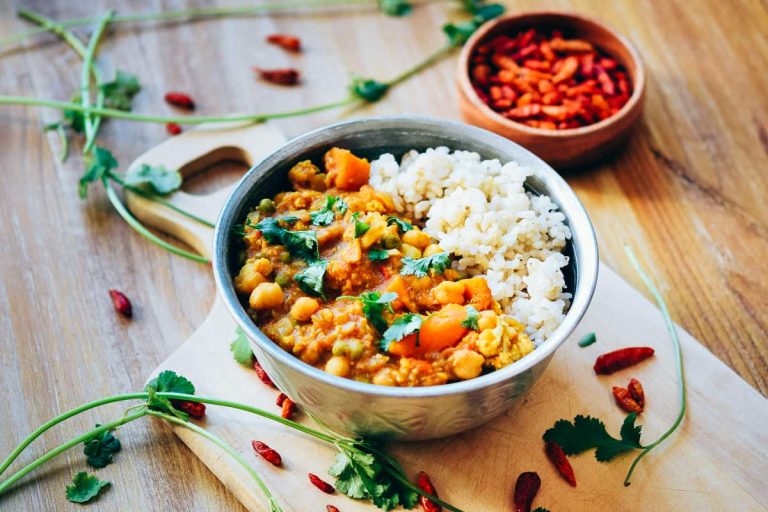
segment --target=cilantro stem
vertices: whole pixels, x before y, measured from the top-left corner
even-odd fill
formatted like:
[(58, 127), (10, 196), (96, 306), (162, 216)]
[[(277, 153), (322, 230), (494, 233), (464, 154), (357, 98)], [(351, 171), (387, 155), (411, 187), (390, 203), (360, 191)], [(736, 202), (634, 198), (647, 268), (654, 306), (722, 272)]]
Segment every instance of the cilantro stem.
[(282, 512), (273, 494), (255, 470), (247, 462), (241, 454), (235, 450), (223, 440), (209, 431), (189, 421), (186, 421), (169, 414), (157, 411), (148, 410), (147, 414), (163, 419), (171, 423), (182, 426), (206, 438), (218, 446), (228, 454), (245, 469), (254, 480), (267, 499), (270, 505), (270, 512)]
[(10, 486), (20, 479), (40, 466), (64, 452), (104, 432), (113, 430), (120, 426), (140, 418), (148, 414), (148, 410), (144, 409), (131, 415), (127, 415), (120, 419), (103, 425), (60, 445), (19, 470), (8, 478), (0, 483), (0, 495), (7, 491)]
[(68, 138), (62, 123), (58, 123), (55, 129), (59, 137), (62, 148), (61, 154), (59, 158), (60, 163), (64, 163), (68, 157), (69, 151), (69, 143)]
[(348, 97), (342, 100), (305, 108), (280, 112), (260, 114), (235, 114), (219, 116), (158, 116), (142, 114), (103, 107), (85, 107), (76, 103), (55, 100), (41, 99), (24, 96), (0, 96), (0, 105), (36, 106), (94, 114), (106, 117), (140, 122), (159, 123), (163, 124), (174, 123), (191, 125), (204, 123), (261, 122), (271, 119), (279, 119), (300, 116), (343, 107), (365, 103), (356, 97)]
[[(83, 64), (81, 74), (81, 83), (80, 100), (83, 107), (86, 108), (90, 107), (91, 100), (90, 79), (92, 74), (97, 75), (97, 84), (98, 89), (97, 98), (97, 107), (103, 107), (104, 99), (104, 93), (101, 87), (100, 73), (95, 72), (94, 57), (101, 38), (105, 31), (107, 26), (114, 15), (114, 11), (110, 11), (100, 20), (94, 32), (89, 41), (83, 60)], [(100, 117), (93, 118), (90, 112), (84, 112), (84, 119), (85, 142), (82, 153), (87, 154), (93, 146), (100, 122)]]
[(657, 440), (646, 446), (633, 461), (624, 480), (624, 485), (628, 487), (632, 475), (638, 463), (652, 450), (668, 438), (679, 426), (682, 422), (686, 413), (687, 395), (682, 350), (676, 327), (673, 322), (667, 306), (662, 295), (650, 277), (642, 268), (630, 246), (625, 246), (625, 251), (639, 276), (653, 297), (661, 311), (675, 351), (677, 371), (680, 385), (680, 409), (674, 422), (669, 429), (660, 436)]
[(108, 198), (120, 216), (138, 233), (160, 247), (172, 253), (200, 263), (208, 264), (210, 260), (202, 256), (179, 248), (163, 240), (151, 232), (132, 215), (123, 204), (109, 180), (108, 176), (103, 176), (102, 182), (106, 190)]

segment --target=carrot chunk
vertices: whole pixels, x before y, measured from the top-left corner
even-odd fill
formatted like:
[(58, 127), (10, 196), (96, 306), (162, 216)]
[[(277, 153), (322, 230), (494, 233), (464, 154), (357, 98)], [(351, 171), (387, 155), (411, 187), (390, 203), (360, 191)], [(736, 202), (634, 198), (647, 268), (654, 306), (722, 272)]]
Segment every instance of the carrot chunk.
[(370, 175), (370, 163), (365, 159), (357, 157), (348, 150), (335, 147), (326, 152), (324, 157), (325, 165), (325, 169), (327, 174), (326, 183), (329, 186), (335, 186), (342, 190), (353, 191), (358, 190), (369, 181)]

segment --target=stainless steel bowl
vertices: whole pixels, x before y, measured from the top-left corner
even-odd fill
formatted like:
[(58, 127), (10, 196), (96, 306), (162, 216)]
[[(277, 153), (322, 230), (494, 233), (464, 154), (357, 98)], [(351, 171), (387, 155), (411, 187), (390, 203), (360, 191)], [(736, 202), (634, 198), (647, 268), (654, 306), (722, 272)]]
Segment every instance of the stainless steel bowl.
[[(598, 254), (594, 230), (587, 213), (568, 184), (546, 163), (519, 145), (488, 131), (456, 122), (426, 117), (398, 116), (360, 119), (318, 129), (291, 140), (252, 168), (235, 187), (223, 208), (215, 231), (213, 267), (218, 290), (231, 313), (250, 338), (255, 355), (276, 384), (302, 408), (328, 427), (336, 431), (411, 440), (443, 437), (475, 427), (502, 413), (539, 378), (556, 350), (571, 333), (586, 311), (594, 292), (598, 269)], [(525, 184), (536, 193), (549, 195), (566, 217), (573, 236), (566, 249), (571, 261), (565, 271), (568, 287), (574, 297), (565, 319), (552, 336), (529, 355), (505, 368), (471, 380), (430, 387), (404, 388), (378, 386), (337, 377), (308, 365), (282, 349), (262, 333), (248, 316), (234, 289), (233, 278), (239, 269), (234, 228), (260, 199), (289, 188), (287, 172), (295, 162), (309, 158), (317, 162), (326, 149), (340, 145), (370, 159), (388, 151), (400, 157), (407, 150), (440, 146), (476, 151), (484, 158), (496, 158), (503, 162), (514, 160), (534, 171)]]

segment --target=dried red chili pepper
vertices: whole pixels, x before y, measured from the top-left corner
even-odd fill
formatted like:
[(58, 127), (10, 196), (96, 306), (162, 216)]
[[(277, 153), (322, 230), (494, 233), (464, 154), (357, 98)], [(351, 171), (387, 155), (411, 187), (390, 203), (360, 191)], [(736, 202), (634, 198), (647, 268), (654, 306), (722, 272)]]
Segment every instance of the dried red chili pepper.
[(618, 405), (628, 412), (641, 413), (643, 409), (641, 405), (632, 397), (628, 389), (622, 387), (614, 386), (612, 389), (612, 393)]
[(205, 404), (197, 402), (178, 400), (172, 400), (171, 402), (173, 406), (177, 409), (187, 413), (192, 417), (198, 419), (203, 418), (205, 414), (206, 410)]
[(335, 491), (334, 487), (320, 478), (316, 474), (309, 473), (308, 476), (311, 483), (320, 490), (325, 493), (329, 494), (333, 494)]
[(650, 357), (654, 354), (654, 349), (649, 347), (628, 347), (604, 354), (598, 357), (594, 365), (594, 371), (598, 374), (607, 375), (636, 364)]
[(280, 85), (296, 85), (299, 81), (300, 75), (299, 71), (293, 68), (269, 69), (265, 69), (254, 67), (255, 70), (263, 80)]
[[(438, 495), (428, 475), (422, 471), (417, 475), (417, 487), (423, 491), (433, 496), (438, 497)], [(419, 495), (418, 501), (421, 507), (423, 512), (442, 512), (442, 507), (423, 496)]]
[(276, 387), (272, 381), (269, 376), (257, 360), (254, 359), (253, 368), (257, 375), (264, 384), (271, 387), (276, 389)]
[(301, 42), (298, 37), (284, 34), (271, 34), (266, 37), (266, 41), (270, 43), (278, 46), (286, 50), (294, 52), (299, 52), (301, 49)]
[(286, 397), (283, 401), (281, 411), (281, 416), (286, 419), (292, 419), (295, 413), (296, 409), (296, 405), (291, 399)]
[(329, 512), (340, 512), (340, 510), (336, 507), (332, 505), (326, 505), (326, 511)]
[(195, 110), (195, 103), (192, 98), (188, 94), (180, 92), (167, 92), (164, 97), (166, 102), (173, 106), (187, 110)]
[(275, 466), (281, 466), (282, 462), (281, 456), (278, 452), (261, 441), (253, 440), (252, 442), (252, 446), (256, 453)]
[(176, 123), (168, 123), (167, 122), (166, 127), (167, 132), (171, 135), (177, 135), (181, 133), (182, 129), (180, 125)]
[(276, 405), (280, 407), (281, 406), (282, 406), (287, 397), (288, 396), (281, 392), (277, 397), (276, 401)]
[(645, 405), (645, 399), (644, 390), (642, 384), (636, 379), (634, 378), (629, 381), (628, 386), (628, 390), (632, 398), (639, 404), (642, 409)]
[(566, 455), (562, 449), (558, 444), (551, 442), (547, 442), (545, 445), (545, 451), (548, 458), (555, 466), (558, 471), (569, 484), (574, 487), (577, 485), (575, 477), (574, 471)]
[(108, 291), (112, 300), (115, 311), (121, 315), (126, 318), (132, 318), (132, 305), (130, 301), (125, 294), (115, 289), (111, 289)]
[(534, 498), (541, 485), (541, 480), (538, 474), (534, 472), (524, 472), (519, 475), (515, 485), (513, 502), (514, 504), (514, 512), (530, 512)]

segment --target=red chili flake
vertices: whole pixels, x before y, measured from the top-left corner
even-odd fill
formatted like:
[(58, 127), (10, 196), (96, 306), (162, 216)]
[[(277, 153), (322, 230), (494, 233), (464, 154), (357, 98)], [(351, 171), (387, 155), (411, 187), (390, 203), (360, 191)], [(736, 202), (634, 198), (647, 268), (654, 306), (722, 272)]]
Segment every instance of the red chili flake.
[(610, 374), (638, 363), (650, 357), (654, 354), (654, 349), (649, 347), (629, 347), (621, 349), (602, 355), (597, 358), (594, 366), (594, 370), (597, 374), (606, 375)]
[(296, 85), (299, 81), (300, 75), (299, 71), (293, 68), (269, 69), (265, 69), (254, 67), (255, 70), (263, 80), (280, 85)]
[(199, 402), (195, 402), (182, 400), (172, 400), (171, 403), (175, 408), (187, 413), (192, 417), (198, 419), (203, 418), (205, 414), (206, 410), (205, 404)]
[(340, 510), (336, 507), (332, 505), (326, 505), (326, 511), (329, 512), (340, 512)]
[(541, 480), (538, 474), (534, 472), (522, 472), (519, 476), (515, 485), (514, 494), (514, 512), (530, 512), (534, 498), (541, 485)]
[(109, 294), (112, 300), (115, 311), (121, 315), (126, 318), (132, 318), (132, 305), (130, 301), (125, 294), (115, 289), (110, 289)]
[(547, 442), (545, 445), (545, 451), (548, 458), (555, 466), (558, 471), (569, 484), (574, 487), (577, 485), (575, 477), (574, 471), (566, 455), (562, 449), (558, 444), (551, 442)]
[(266, 41), (270, 43), (278, 46), (286, 50), (294, 52), (299, 52), (301, 49), (301, 42), (298, 37), (284, 34), (271, 34), (266, 37)]
[[(438, 497), (437, 493), (428, 475), (422, 471), (417, 475), (417, 484), (418, 488), (427, 493), (436, 497)], [(423, 496), (419, 495), (418, 502), (421, 507), (423, 512), (442, 512), (442, 507)]]
[(612, 393), (618, 405), (628, 412), (641, 413), (643, 409), (641, 405), (632, 397), (628, 389), (622, 387), (614, 386), (612, 389)]
[(195, 103), (191, 97), (188, 94), (180, 92), (167, 92), (164, 98), (166, 102), (173, 106), (187, 110), (195, 110)]
[(335, 491), (334, 487), (320, 478), (316, 474), (309, 473), (308, 476), (311, 483), (320, 490), (325, 493), (329, 494), (333, 494)]
[(278, 406), (282, 406), (284, 402), (288, 397), (283, 393), (281, 392), (278, 396), (276, 400), (276, 405)]
[(286, 397), (282, 403), (281, 416), (286, 419), (292, 419), (294, 415), (296, 410), (296, 406), (294, 402), (290, 398)]
[(642, 384), (638, 380), (633, 378), (629, 381), (628, 386), (628, 390), (632, 398), (644, 409), (645, 403), (645, 399), (644, 390)]
[(276, 387), (266, 372), (257, 360), (254, 359), (253, 368), (257, 375), (264, 384), (271, 387), (276, 389)]
[(281, 466), (282, 460), (280, 454), (275, 450), (270, 447), (266, 444), (260, 441), (254, 440), (252, 442), (252, 446), (256, 453), (275, 466)]
[(167, 132), (171, 135), (177, 135), (181, 133), (182, 129), (180, 125), (176, 123), (168, 123), (167, 122), (166, 127)]

